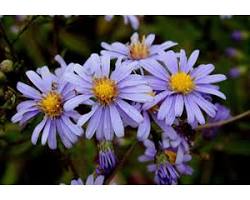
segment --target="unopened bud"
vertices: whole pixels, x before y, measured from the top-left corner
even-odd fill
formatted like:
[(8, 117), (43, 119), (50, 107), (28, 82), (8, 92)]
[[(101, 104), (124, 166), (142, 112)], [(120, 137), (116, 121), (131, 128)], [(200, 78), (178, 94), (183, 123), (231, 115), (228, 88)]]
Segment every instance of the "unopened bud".
[(4, 72), (5, 73), (11, 72), (13, 69), (13, 62), (11, 60), (5, 59), (7, 60), (3, 60), (0, 65), (0, 71)]

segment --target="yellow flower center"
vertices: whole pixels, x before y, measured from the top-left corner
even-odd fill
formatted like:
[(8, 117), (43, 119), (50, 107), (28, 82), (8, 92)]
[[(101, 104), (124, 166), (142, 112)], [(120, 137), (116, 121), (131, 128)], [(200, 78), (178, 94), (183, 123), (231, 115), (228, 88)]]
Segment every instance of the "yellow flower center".
[(110, 104), (110, 103), (114, 101), (114, 100), (117, 96), (117, 87), (115, 83), (115, 81), (108, 79), (110, 78), (104, 77), (102, 78), (95, 78), (93, 81), (93, 90), (94, 94), (99, 102), (104, 105)]
[(170, 150), (165, 150), (165, 152), (164, 152), (166, 156), (167, 156), (170, 163), (173, 164), (175, 163), (176, 159), (176, 153)]
[(129, 47), (130, 51), (130, 55), (132, 59), (137, 60), (141, 59), (146, 58), (149, 56), (149, 49), (147, 45), (145, 43), (145, 36), (143, 36), (142, 41), (132, 42)]
[(170, 88), (174, 91), (186, 94), (190, 93), (193, 89), (194, 89), (195, 85), (190, 75), (183, 72), (179, 72), (175, 74), (173, 74), (170, 78)]
[(62, 100), (61, 95), (54, 91), (50, 91), (38, 104), (38, 105), (42, 112), (43, 112), (48, 116), (52, 118), (54, 118), (60, 116), (63, 110), (62, 104)]

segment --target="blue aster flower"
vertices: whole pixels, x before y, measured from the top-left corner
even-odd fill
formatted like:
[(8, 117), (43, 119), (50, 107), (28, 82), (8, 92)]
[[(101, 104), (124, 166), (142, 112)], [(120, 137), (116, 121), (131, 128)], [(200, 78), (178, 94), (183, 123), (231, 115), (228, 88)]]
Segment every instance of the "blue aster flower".
[[(214, 117), (209, 117), (208, 119), (208, 123), (213, 123), (229, 119), (230, 117), (231, 119), (230, 109), (218, 103), (215, 104), (215, 105), (217, 109), (216, 114)], [(203, 130), (202, 133), (204, 138), (209, 139), (214, 138), (216, 135), (219, 129), (219, 127), (216, 127), (212, 128), (208, 128)]]
[[(127, 25), (128, 24), (130, 24), (133, 29), (136, 30), (139, 28), (140, 22), (138, 17), (134, 15), (122, 15), (123, 19), (124, 19), (124, 23)], [(111, 21), (113, 19), (114, 15), (106, 15), (105, 18), (106, 21)]]
[(210, 116), (214, 118), (217, 108), (213, 104), (205, 99), (203, 95), (214, 95), (226, 100), (225, 95), (219, 91), (219, 87), (212, 84), (222, 81), (226, 79), (225, 75), (218, 74), (212, 75), (208, 75), (214, 70), (214, 66), (211, 64), (200, 64), (197, 68), (193, 68), (199, 54), (198, 50), (194, 51), (191, 55), (189, 59), (187, 59), (185, 51), (181, 50), (178, 57), (173, 51), (169, 51), (161, 55), (162, 65), (156, 62), (144, 63), (144, 67), (151, 75), (144, 76), (144, 77), (152, 88), (157, 93), (153, 101), (144, 105), (144, 109), (147, 109), (157, 104), (160, 104), (157, 116), (158, 120), (165, 120), (165, 124), (172, 125), (175, 119), (182, 116), (185, 107), (187, 117), (187, 121), (190, 125), (197, 120), (200, 124), (205, 124), (205, 119), (201, 110), (202, 110)]
[[(58, 133), (65, 147), (69, 148), (77, 141), (78, 137), (82, 135), (83, 131), (81, 127), (77, 126), (75, 122), (80, 116), (76, 111), (70, 110), (65, 111), (63, 107), (64, 103), (68, 100), (74, 97), (76, 94), (72, 85), (66, 82), (59, 77), (51, 73), (47, 67), (37, 68), (37, 72), (31, 70), (26, 72), (26, 74), (30, 81), (34, 84), (35, 88), (21, 82), (17, 82), (17, 89), (21, 92), (24, 97), (28, 98), (28, 100), (21, 102), (17, 107), (17, 112), (11, 119), (13, 123), (19, 122), (21, 126), (29, 121), (29, 120), (38, 115), (41, 114), (43, 117), (42, 121), (36, 126), (32, 134), (31, 140), (33, 144), (36, 144), (40, 134), (42, 133), (41, 141), (42, 145), (48, 144), (51, 149), (56, 149), (57, 145), (56, 134)], [(65, 71), (72, 71), (72, 65), (70, 64), (67, 69), (62, 69)]]
[(117, 160), (116, 159), (112, 142), (103, 140), (103, 141), (100, 142), (98, 146), (99, 150), (98, 161), (97, 174), (109, 174), (113, 170), (116, 165)]
[(158, 45), (153, 44), (153, 43), (155, 39), (155, 35), (150, 33), (147, 37), (143, 36), (142, 40), (140, 41), (138, 33), (134, 33), (131, 37), (131, 42), (128, 44), (124, 44), (119, 42), (115, 42), (111, 44), (108, 44), (104, 42), (101, 43), (101, 46), (106, 50), (102, 50), (101, 53), (103, 55), (109, 55), (112, 59), (115, 58), (121, 58), (126, 62), (132, 62), (136, 61), (138, 65), (135, 65), (135, 69), (139, 68), (144, 67), (144, 63), (150, 63), (153, 58), (153, 60), (157, 59), (158, 55), (162, 52), (178, 44), (176, 43), (171, 41), (167, 41), (161, 44), (156, 44)]
[[(124, 118), (131, 118), (138, 124), (142, 122), (143, 118), (137, 109), (134, 108), (130, 103), (131, 101), (136, 102), (144, 103), (152, 100), (152, 96), (149, 95), (152, 91), (143, 77), (139, 75), (131, 74), (134, 66), (134, 63), (128, 64), (122, 63), (120, 59), (117, 60), (115, 70), (111, 72), (110, 69), (110, 60), (109, 56), (103, 56), (101, 57), (94, 53), (88, 61), (88, 66), (85, 68), (80, 65), (75, 65), (74, 70), (75, 73), (69, 73), (65, 74), (65, 79), (75, 85), (78, 95), (65, 103), (64, 108), (66, 110), (71, 110), (81, 104), (83, 104), (87, 100), (92, 100), (92, 108), (90, 112), (81, 116), (78, 121), (78, 125), (82, 126), (89, 120), (86, 131), (86, 137), (91, 138), (95, 133), (98, 140), (106, 139), (107, 140), (112, 140), (114, 134), (118, 137), (124, 137)], [(91, 74), (88, 69), (92, 69)]]
[(157, 184), (177, 184), (179, 179), (181, 175), (191, 175), (192, 173), (192, 168), (187, 165), (187, 162), (191, 160), (191, 156), (187, 150), (186, 152), (180, 142), (180, 146), (174, 147), (169, 146), (168, 148), (163, 147), (161, 143), (159, 143), (159, 147), (157, 149), (153, 142), (149, 140), (144, 140), (144, 145), (146, 148), (144, 153), (145, 154), (139, 157), (139, 162), (144, 162), (153, 161), (153, 163), (148, 165), (148, 170), (155, 173), (155, 177), (154, 179)]
[[(93, 174), (92, 174), (88, 176), (86, 181), (85, 184), (86, 185), (103, 185), (104, 181), (104, 176), (101, 175), (96, 177), (96, 179)], [(84, 183), (81, 178), (77, 178), (79, 179), (74, 179), (71, 181), (71, 185), (84, 185)]]

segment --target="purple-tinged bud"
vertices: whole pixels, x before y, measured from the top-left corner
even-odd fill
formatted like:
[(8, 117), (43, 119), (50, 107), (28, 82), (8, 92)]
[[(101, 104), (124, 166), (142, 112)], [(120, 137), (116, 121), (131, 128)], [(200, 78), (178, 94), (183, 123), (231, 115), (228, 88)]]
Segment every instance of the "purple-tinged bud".
[(226, 56), (230, 58), (238, 58), (239, 59), (243, 57), (243, 54), (238, 50), (232, 47), (228, 47), (227, 49), (226, 47), (225, 54)]
[(240, 41), (244, 40), (248, 38), (248, 33), (244, 31), (236, 30), (232, 32), (231, 35), (231, 39), (235, 41)]
[(105, 175), (108, 174), (113, 170), (116, 165), (116, 157), (114, 152), (114, 148), (112, 142), (110, 141), (101, 141), (98, 146), (99, 150), (98, 161), (98, 167), (96, 171), (97, 174), (101, 174)]

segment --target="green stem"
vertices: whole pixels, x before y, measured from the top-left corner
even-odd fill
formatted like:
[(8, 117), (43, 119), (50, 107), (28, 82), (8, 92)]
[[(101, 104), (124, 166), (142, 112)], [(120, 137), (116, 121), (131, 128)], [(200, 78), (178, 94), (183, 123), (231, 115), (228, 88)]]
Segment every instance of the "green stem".
[(29, 21), (22, 29), (23, 30), (20, 30), (17, 36), (11, 43), (11, 45), (13, 45), (18, 41), (21, 36), (29, 27), (39, 16), (33, 16)]
[(231, 118), (227, 120), (216, 122), (215, 123), (211, 123), (199, 126), (196, 128), (194, 129), (196, 130), (200, 130), (204, 129), (217, 127), (225, 125), (233, 122), (242, 118), (247, 117), (245, 116), (250, 116), (250, 110), (246, 111), (245, 112)]
[(11, 55), (16, 62), (18, 59), (17, 55), (12, 44), (9, 39), (6, 33), (3, 25), (1, 21), (0, 22), (0, 30), (2, 34), (3, 38), (8, 46), (10, 51)]

